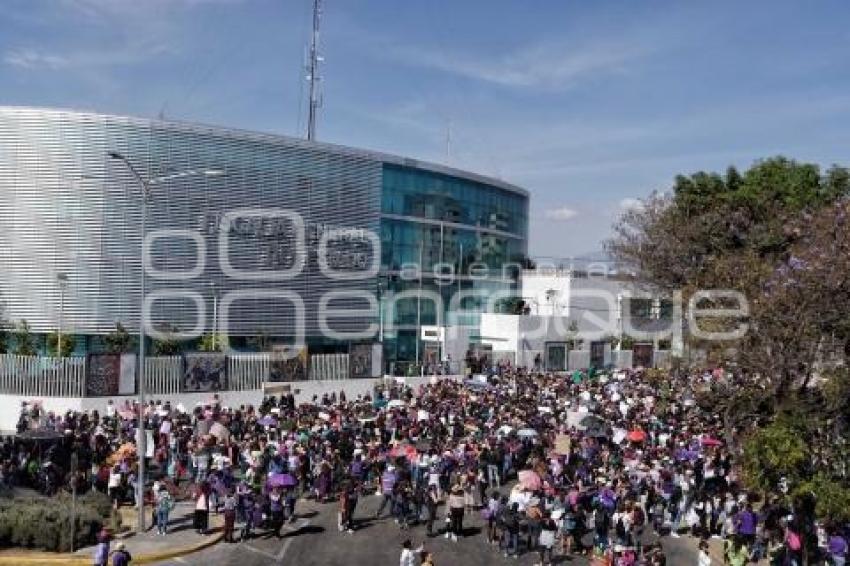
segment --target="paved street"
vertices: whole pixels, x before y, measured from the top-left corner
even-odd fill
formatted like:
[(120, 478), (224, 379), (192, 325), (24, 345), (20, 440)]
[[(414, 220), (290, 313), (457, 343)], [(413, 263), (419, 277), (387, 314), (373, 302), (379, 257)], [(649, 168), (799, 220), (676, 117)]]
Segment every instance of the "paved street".
[[(378, 498), (370, 495), (359, 502), (356, 517), (358, 527), (354, 535), (338, 532), (336, 525), (336, 504), (317, 505), (313, 502), (299, 501), (299, 518), (295, 525), (286, 527), (283, 538), (261, 536), (248, 542), (233, 544), (222, 543), (192, 555), (159, 563), (162, 565), (188, 565), (207, 566), (231, 564), (242, 566), (261, 566), (273, 564), (322, 565), (342, 564), (359, 565), (397, 564), (402, 542), (409, 537), (416, 547), (424, 541), (427, 549), (433, 552), (436, 564), (474, 566), (509, 564), (529, 566), (537, 562), (537, 554), (526, 553), (517, 559), (506, 559), (487, 543), (482, 520), (475, 514), (464, 522), (467, 538), (455, 543), (440, 536), (428, 539), (423, 525), (402, 532), (389, 517), (376, 521), (371, 518), (377, 508)], [(680, 565), (695, 562), (693, 543), (687, 538), (676, 539), (664, 538), (669, 565)], [(588, 564), (587, 559), (559, 557), (555, 563), (581, 565)]]

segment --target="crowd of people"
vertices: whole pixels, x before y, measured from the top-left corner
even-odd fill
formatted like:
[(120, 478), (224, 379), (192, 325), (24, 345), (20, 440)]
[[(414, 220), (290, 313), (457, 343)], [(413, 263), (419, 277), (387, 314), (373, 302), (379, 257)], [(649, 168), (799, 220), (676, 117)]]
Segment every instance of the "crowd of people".
[[(422, 525), (424, 537), (442, 536), (453, 543), (463, 541), (472, 523), (481, 524), (494, 551), (508, 558), (534, 552), (540, 564), (550, 564), (556, 555), (584, 555), (615, 565), (666, 564), (660, 535), (696, 537), (700, 564), (713, 564), (709, 540), (722, 540), (723, 561), (737, 566), (765, 558), (775, 564), (802, 564), (806, 533), (815, 529), (780, 496), (762, 501), (742, 488), (736, 458), (739, 431), (725, 430), (718, 415), (698, 403), (699, 393), (727, 377), (721, 372), (653, 376), (641, 371), (577, 372), (567, 377), (505, 368), (488, 377), (463, 381), (442, 378), (414, 389), (399, 378), (353, 400), (334, 393), (298, 405), (292, 395), (266, 399), (258, 406), (224, 407), (217, 397), (191, 409), (154, 400), (145, 408), (146, 454), (136, 454), (137, 408), (110, 404), (105, 412), (52, 414), (31, 403), (23, 408), (19, 430), (46, 429), (62, 433), (49, 452), (25, 440), (7, 440), (0, 449), (0, 481), (8, 485), (21, 484), (42, 488), (71, 481), (109, 494), (116, 505), (134, 504), (137, 458), (146, 457), (155, 482), (146, 495), (158, 533), (166, 535), (175, 500), (188, 499), (194, 503), (194, 527), (202, 534), (209, 528), (209, 513), (224, 513), (224, 540), (249, 539), (259, 531), (281, 537), (284, 524), (295, 521), (299, 497), (336, 502), (338, 531), (355, 535), (361, 522), (390, 516), (402, 531)], [(840, 566), (847, 553), (846, 525), (818, 525), (820, 556)], [(433, 564), (433, 555), (405, 541), (401, 564)], [(367, 517), (357, 505), (366, 497), (378, 497), (378, 512)], [(68, 454), (76, 452), (80, 469), (67, 470)], [(52, 469), (52, 480), (38, 480), (41, 469)]]

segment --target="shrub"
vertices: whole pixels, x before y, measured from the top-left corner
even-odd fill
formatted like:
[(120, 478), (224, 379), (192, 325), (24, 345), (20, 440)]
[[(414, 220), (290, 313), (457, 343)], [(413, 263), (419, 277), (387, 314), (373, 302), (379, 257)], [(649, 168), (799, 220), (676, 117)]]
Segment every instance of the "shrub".
[[(0, 500), (0, 546), (30, 548), (52, 551), (67, 552), (71, 547), (71, 498), (65, 494), (54, 498), (20, 498)], [(106, 497), (96, 493), (84, 495), (78, 498), (75, 511), (74, 548), (78, 548), (96, 543), (96, 535), (107, 522), (111, 522), (111, 508)]]
[(794, 491), (794, 495), (799, 497), (808, 494), (813, 495), (815, 500), (815, 514), (818, 519), (826, 519), (841, 523), (850, 520), (850, 488), (843, 484), (821, 474), (817, 474), (810, 480), (803, 483)]

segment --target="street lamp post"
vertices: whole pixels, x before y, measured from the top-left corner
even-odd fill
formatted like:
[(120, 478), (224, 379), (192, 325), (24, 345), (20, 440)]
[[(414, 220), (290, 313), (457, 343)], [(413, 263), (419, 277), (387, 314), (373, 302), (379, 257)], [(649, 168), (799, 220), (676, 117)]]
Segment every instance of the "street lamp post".
[(146, 435), (144, 424), (145, 384), (145, 353), (146, 315), (144, 306), (146, 277), (145, 279), (144, 251), (146, 236), (147, 205), (151, 197), (151, 185), (164, 181), (199, 174), (207, 176), (217, 176), (223, 173), (217, 170), (189, 170), (170, 174), (146, 181), (127, 157), (117, 151), (110, 151), (106, 154), (112, 159), (122, 161), (138, 184), (142, 192), (141, 207), (141, 238), (140, 291), (139, 359), (139, 374), (137, 395), (138, 413), (138, 427), (137, 452), (139, 460), (139, 472), (137, 480), (136, 494), (138, 509), (137, 532), (142, 533), (145, 529), (145, 513), (144, 506)]
[(66, 273), (62, 272), (57, 274), (57, 280), (60, 291), (60, 305), (57, 336), (57, 357), (61, 359), (62, 357), (62, 337), (63, 325), (64, 303), (64, 294), (68, 278)]
[(217, 315), (217, 293), (216, 284), (214, 281), (210, 281), (209, 284), (212, 293), (213, 299), (213, 309), (212, 332), (212, 350), (216, 352), (217, 340), (217, 326), (218, 322)]
[(144, 501), (146, 440), (144, 422), (145, 386), (145, 339), (146, 317), (144, 305), (146, 280), (144, 262), (144, 248), (146, 236), (147, 204), (150, 198), (150, 188), (148, 183), (144, 180), (130, 161), (123, 155), (117, 152), (108, 152), (109, 157), (123, 162), (131, 173), (142, 190), (141, 209), (141, 239), (140, 278), (140, 312), (139, 335), (139, 376), (137, 388), (138, 419), (137, 430), (137, 454), (139, 462), (139, 473), (137, 478), (136, 497), (138, 508), (137, 533), (143, 533), (145, 529), (145, 518)]

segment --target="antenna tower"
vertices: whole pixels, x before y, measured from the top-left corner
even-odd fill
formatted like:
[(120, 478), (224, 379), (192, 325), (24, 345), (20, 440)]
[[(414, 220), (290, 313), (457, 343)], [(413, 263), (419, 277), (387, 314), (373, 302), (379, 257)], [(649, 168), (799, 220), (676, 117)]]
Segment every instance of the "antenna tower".
[(321, 100), (319, 92), (319, 63), (324, 60), (319, 54), (319, 32), (321, 9), (321, 0), (313, 0), (313, 9), (312, 32), (309, 60), (307, 68), (308, 73), (307, 78), (309, 82), (309, 105), (307, 131), (307, 139), (314, 142), (316, 135), (316, 127), (317, 113), (318, 109), (321, 105)]

